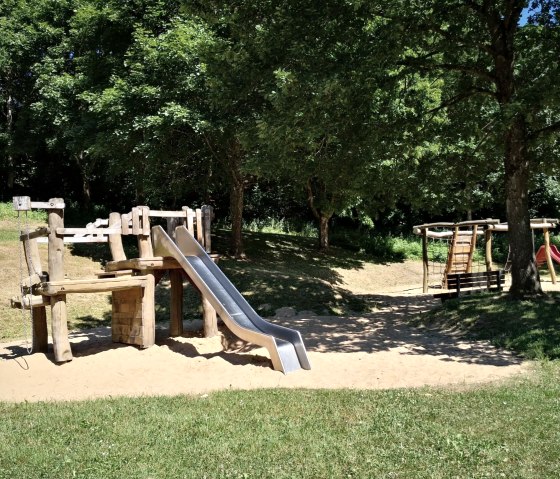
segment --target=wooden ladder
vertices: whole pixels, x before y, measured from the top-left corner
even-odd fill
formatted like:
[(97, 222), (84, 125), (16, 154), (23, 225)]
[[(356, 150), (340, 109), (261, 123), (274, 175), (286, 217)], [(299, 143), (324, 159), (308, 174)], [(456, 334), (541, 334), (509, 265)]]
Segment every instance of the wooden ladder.
[(447, 277), (449, 274), (466, 273), (470, 273), (472, 268), (472, 262), (476, 245), (477, 231), (477, 225), (473, 225), (472, 234), (467, 232), (461, 232), (458, 227), (455, 227), (453, 234), (452, 242), (449, 248), (443, 286), (447, 288)]

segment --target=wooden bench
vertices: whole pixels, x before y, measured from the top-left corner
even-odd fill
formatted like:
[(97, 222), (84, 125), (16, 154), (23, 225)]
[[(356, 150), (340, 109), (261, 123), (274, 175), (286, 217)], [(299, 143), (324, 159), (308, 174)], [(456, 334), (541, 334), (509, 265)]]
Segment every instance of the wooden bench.
[(479, 292), (501, 292), (505, 283), (505, 275), (503, 270), (495, 270), (495, 271), (471, 273), (452, 273), (447, 275), (447, 285), (448, 291), (440, 293), (434, 294), (434, 298), (440, 298), (443, 302), (445, 300)]

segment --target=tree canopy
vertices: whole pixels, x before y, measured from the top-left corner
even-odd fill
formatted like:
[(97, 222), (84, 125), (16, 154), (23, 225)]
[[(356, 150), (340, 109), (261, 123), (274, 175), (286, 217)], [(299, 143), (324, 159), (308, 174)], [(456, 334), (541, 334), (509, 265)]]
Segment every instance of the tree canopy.
[(419, 217), (507, 214), (513, 257), (513, 294), (519, 296), (541, 292), (529, 227), (529, 216), (551, 208), (550, 196), (542, 191), (556, 191), (560, 128), (559, 39), (560, 2), (556, 0), (449, 0), (377, 1), (345, 0), (227, 1), (163, 0), (105, 1), (5, 0), (0, 7), (0, 178), (5, 199), (14, 194), (65, 196), (87, 204), (209, 202), (232, 221), (232, 252), (243, 255), (242, 215), (256, 193), (269, 195), (268, 203), (287, 201), (306, 206), (317, 222), (321, 247), (328, 248), (331, 219), (347, 215), (371, 227), (379, 217), (396, 217), (399, 207)]

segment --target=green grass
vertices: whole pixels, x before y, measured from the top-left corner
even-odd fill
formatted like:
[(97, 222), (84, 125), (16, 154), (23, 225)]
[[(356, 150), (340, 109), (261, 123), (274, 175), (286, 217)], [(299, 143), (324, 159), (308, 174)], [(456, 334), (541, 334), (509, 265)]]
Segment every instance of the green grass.
[(321, 391), (293, 390), (228, 391), (195, 398), (186, 397), (101, 400), (75, 403), (0, 404), (0, 478), (167, 478), (394, 478), (556, 478), (560, 461), (560, 370), (556, 364), (540, 368), (535, 379), (475, 390), (451, 391), (431, 389), (380, 391)]
[(446, 301), (442, 307), (428, 312), (417, 319), (414, 323), (453, 329), (476, 339), (488, 340), (496, 346), (513, 351), (529, 359), (560, 359), (560, 293), (549, 293), (546, 297), (533, 300), (512, 300), (506, 295), (500, 297), (484, 295), (475, 295), (455, 300)]

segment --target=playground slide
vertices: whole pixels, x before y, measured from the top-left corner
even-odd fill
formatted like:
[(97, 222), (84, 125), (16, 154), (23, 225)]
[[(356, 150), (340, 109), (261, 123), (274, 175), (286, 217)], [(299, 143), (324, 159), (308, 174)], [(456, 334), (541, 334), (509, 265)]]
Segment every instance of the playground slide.
[(235, 335), (244, 340), (267, 348), (275, 369), (286, 373), (300, 369), (311, 369), (305, 348), (300, 333), (294, 330), (267, 322), (258, 315), (183, 225), (176, 229), (176, 241), (169, 237), (162, 227), (156, 225), (152, 230), (152, 235), (154, 254), (158, 256), (174, 258), (182, 267), (206, 299), (210, 302), (226, 325)]
[[(546, 259), (545, 246), (542, 244), (536, 254), (536, 262), (539, 267), (546, 264)], [(550, 255), (552, 260), (559, 264), (560, 264), (560, 252), (555, 245), (550, 245)]]

